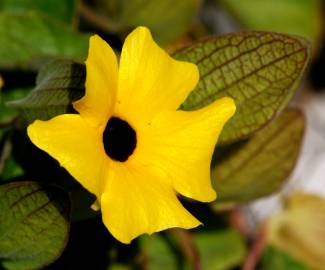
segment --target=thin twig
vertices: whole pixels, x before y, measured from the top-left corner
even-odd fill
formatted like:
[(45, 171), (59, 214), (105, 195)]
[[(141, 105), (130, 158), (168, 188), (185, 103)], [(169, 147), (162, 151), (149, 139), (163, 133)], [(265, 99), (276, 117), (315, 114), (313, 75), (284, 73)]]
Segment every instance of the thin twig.
[(256, 266), (260, 259), (263, 251), (265, 247), (266, 243), (266, 225), (262, 226), (256, 238), (256, 240), (249, 252), (245, 260), (242, 270), (252, 270), (256, 269)]

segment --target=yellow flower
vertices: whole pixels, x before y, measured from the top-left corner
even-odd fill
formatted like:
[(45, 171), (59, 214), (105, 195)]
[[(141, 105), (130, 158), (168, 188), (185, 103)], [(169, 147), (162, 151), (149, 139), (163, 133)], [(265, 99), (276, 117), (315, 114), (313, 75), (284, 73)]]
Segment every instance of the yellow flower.
[(124, 243), (128, 243), (140, 234), (151, 233), (173, 227), (193, 228), (201, 224), (181, 204), (177, 198), (177, 193), (190, 198), (204, 202), (212, 201), (217, 197), (210, 184), (210, 164), (215, 144), (225, 122), (234, 114), (235, 108), (233, 100), (229, 98), (223, 98), (200, 110), (188, 112), (177, 110), (198, 82), (199, 76), (197, 67), (193, 64), (174, 60), (154, 42), (148, 29), (144, 27), (137, 27), (125, 40), (118, 67), (117, 59), (111, 47), (96, 35), (91, 37), (88, 57), (86, 61), (86, 95), (72, 105), (80, 114), (64, 114), (47, 121), (36, 121), (28, 127), (28, 135), (34, 144), (58, 160), (63, 167), (89, 191), (96, 195), (101, 209), (104, 223), (113, 236)]

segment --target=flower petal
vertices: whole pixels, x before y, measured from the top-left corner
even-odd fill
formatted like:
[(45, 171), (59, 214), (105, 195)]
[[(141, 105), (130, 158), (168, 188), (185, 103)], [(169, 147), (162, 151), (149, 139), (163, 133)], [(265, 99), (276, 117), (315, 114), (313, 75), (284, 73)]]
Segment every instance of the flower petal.
[(135, 123), (151, 119), (156, 113), (166, 109), (175, 110), (181, 105), (188, 95), (195, 87), (199, 78), (199, 73), (195, 64), (174, 60), (154, 42), (148, 29), (144, 27), (137, 27), (126, 39), (122, 51), (120, 62), (119, 77), (119, 84), (117, 104), (117, 114)]
[(108, 119), (109, 115), (112, 112), (116, 99), (118, 72), (118, 66), (115, 53), (109, 45), (97, 35), (95, 35), (90, 38), (88, 57), (86, 61), (86, 92), (84, 97), (73, 104), (74, 108), (88, 121), (95, 126), (99, 126), (104, 129)]
[(211, 185), (210, 174), (210, 165), (214, 149), (219, 135), (225, 123), (235, 113), (235, 106), (233, 100), (229, 98), (223, 98), (200, 110), (185, 112), (186, 111), (164, 112), (157, 116), (150, 124), (145, 132), (138, 132), (138, 144), (134, 157), (130, 162), (140, 163), (145, 168), (156, 168), (156, 173), (160, 173), (162, 178), (170, 180), (176, 191), (185, 196), (204, 202), (212, 201), (217, 197)]
[(141, 170), (124, 165), (126, 164), (118, 165), (115, 162), (115, 167), (110, 168), (110, 177), (104, 192), (101, 198), (101, 205), (104, 224), (109, 230), (115, 238), (124, 243), (130, 243), (131, 240), (142, 234), (147, 233), (149, 234), (169, 228), (173, 227), (192, 228), (200, 225), (200, 222), (191, 215), (181, 204), (178, 200), (171, 186), (167, 185), (156, 176), (150, 174), (144, 170)]
[(35, 145), (46, 152), (59, 161), (60, 165), (62, 166), (88, 190), (98, 196), (100, 193), (101, 182), (104, 177), (105, 169), (105, 153), (102, 144), (101, 134), (95, 129), (89, 126), (85, 120), (76, 114), (66, 114), (55, 117), (48, 121), (41, 121), (37, 120), (28, 127), (28, 136)]

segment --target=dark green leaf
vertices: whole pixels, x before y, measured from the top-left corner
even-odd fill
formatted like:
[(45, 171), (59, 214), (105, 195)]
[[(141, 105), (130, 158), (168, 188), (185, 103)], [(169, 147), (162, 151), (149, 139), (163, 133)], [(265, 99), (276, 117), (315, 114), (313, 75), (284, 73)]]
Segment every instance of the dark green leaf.
[(279, 189), (291, 172), (296, 162), (302, 142), (304, 130), (304, 118), (301, 112), (296, 109), (288, 109), (281, 114), (276, 120), (267, 126), (246, 142), (219, 150), (224, 150), (224, 156), (222, 156), (222, 151), (220, 151), (220, 160), (218, 160), (218, 147), (216, 151), (217, 158), (215, 162), (216, 164), (212, 169), (212, 181), (218, 193), (218, 202), (233, 202), (235, 203), (248, 201), (271, 194)]
[(242, 263), (245, 257), (246, 251), (244, 241), (240, 234), (236, 231), (232, 229), (222, 230), (201, 232), (194, 235), (194, 242), (197, 246), (200, 256), (200, 260), (202, 265), (202, 269), (207, 270), (225, 270), (232, 269)]
[(0, 13), (0, 34), (1, 38), (0, 49), (0, 68), (5, 69), (21, 68), (24, 69), (30, 68), (37, 69), (43, 61), (55, 57), (65, 57), (78, 60), (83, 60), (86, 56), (87, 52), (89, 35), (76, 33), (65, 24), (49, 16), (36, 12), (28, 12), (24, 13)]
[(61, 253), (66, 245), (69, 228), (69, 221), (70, 203), (67, 194), (57, 187), (40, 184), (33, 182), (17, 182), (0, 186), (0, 263), (6, 269), (20, 270), (31, 269), (39, 269), (55, 260)]
[(189, 61), (197, 64), (200, 71), (200, 81), (197, 87), (189, 96), (181, 108), (187, 110), (193, 110), (204, 106), (219, 98), (226, 96), (234, 98), (237, 108), (236, 114), (226, 125), (220, 137), (220, 143), (229, 143), (245, 138), (262, 127), (287, 105), (299, 85), (302, 76), (306, 66), (309, 54), (308, 42), (299, 38), (281, 34), (261, 32), (249, 32), (236, 34), (228, 34), (207, 39), (196, 43), (190, 47), (181, 50), (174, 55), (177, 59)]
[(70, 24), (72, 24), (75, 13), (77, 2), (76, 0), (67, 0), (58, 2), (57, 0), (23, 0), (25, 1), (19, 0), (0, 0), (0, 12), (6, 11), (7, 12), (17, 12), (15, 13), (22, 12), (31, 11), (35, 10), (40, 11)]
[(271, 246), (270, 246), (265, 249), (265, 250), (263, 254), (262, 261), (262, 270), (312, 270), (305, 266), (288, 255), (275, 248)]
[(2, 147), (0, 147), (0, 179), (3, 180), (9, 180), (15, 177), (22, 176), (24, 172), (22, 168), (19, 164), (16, 163), (12, 156), (12, 144), (10, 136), (10, 132), (9, 131), (3, 133), (7, 135), (5, 135), (3, 140), (0, 140), (0, 143)]
[(21, 110), (28, 121), (31, 122), (36, 119), (47, 120), (57, 115), (72, 112), (73, 110), (71, 104), (74, 101), (80, 99), (84, 94), (85, 72), (85, 65), (67, 60), (55, 60), (44, 67), (38, 75), (35, 89), (25, 98), (20, 100), (8, 103), (8, 106)]
[(17, 89), (12, 89), (5, 91), (0, 91), (0, 124), (8, 123), (9, 122), (13, 120), (18, 115), (18, 111), (16, 109), (7, 107), (5, 104), (6, 103), (13, 100), (20, 99), (24, 97), (29, 93), (31, 89), (27, 88), (21, 88)]
[(12, 158), (9, 159), (4, 162), (4, 168), (2, 173), (1, 174), (1, 178), (6, 181), (16, 177), (22, 176), (24, 173), (24, 171), (22, 167)]

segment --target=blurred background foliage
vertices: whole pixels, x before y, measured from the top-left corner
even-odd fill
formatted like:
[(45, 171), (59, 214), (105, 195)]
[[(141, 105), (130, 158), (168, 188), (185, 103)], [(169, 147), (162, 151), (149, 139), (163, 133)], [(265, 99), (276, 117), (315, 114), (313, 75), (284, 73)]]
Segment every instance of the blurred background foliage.
[[(300, 109), (286, 108), (289, 103), (303, 108), (304, 97), (308, 97), (325, 88), (324, 2), (320, 0), (245, 0), (241, 1), (223, 0), (0, 0), (0, 86), (1, 90), (0, 115), (0, 268), (11, 269), (104, 269), (116, 270), (137, 269), (186, 269), (229, 270), (242, 269), (283, 270), (325, 269), (325, 238), (324, 199), (315, 195), (291, 192), (288, 188), (280, 194), (283, 201), (278, 214), (259, 222), (247, 213), (247, 206), (255, 200), (278, 192), (287, 182), (297, 161), (307, 123)], [(89, 36), (97, 32), (119, 53), (126, 35), (137, 25), (149, 26), (157, 42), (177, 58), (198, 64), (202, 78), (197, 88), (182, 105), (182, 109), (189, 110), (205, 105), (224, 95), (234, 97), (239, 111), (226, 128), (216, 149), (212, 163), (212, 180), (220, 198), (209, 206), (182, 198), (184, 205), (205, 224), (192, 231), (173, 229), (150, 236), (142, 236), (126, 247), (111, 237), (101, 221), (101, 217), (89, 208), (95, 199), (86, 191), (54, 160), (31, 144), (25, 132), (26, 125), (37, 118), (46, 119), (72, 110), (71, 102), (84, 94), (85, 69), (82, 63), (86, 59)], [(303, 76), (309, 55), (311, 55), (307, 75)], [(263, 31), (237, 34), (222, 34), (255, 30)], [(245, 63), (243, 70), (238, 70), (238, 60)], [(247, 63), (247, 56), (257, 60), (253, 64)], [(212, 35), (216, 37), (199, 41), (204, 37)], [(270, 30), (288, 35), (268, 33)], [(241, 79), (235, 81), (233, 73)], [(303, 38), (309, 39), (311, 46)], [(303, 80), (303, 87), (298, 87)]]

